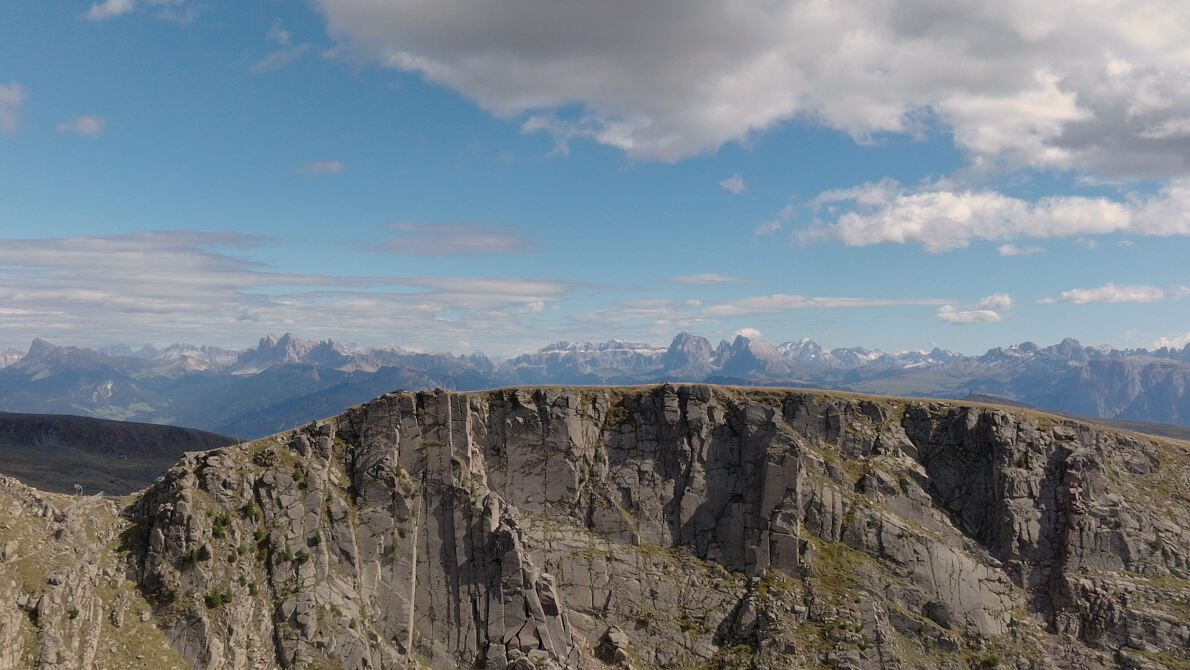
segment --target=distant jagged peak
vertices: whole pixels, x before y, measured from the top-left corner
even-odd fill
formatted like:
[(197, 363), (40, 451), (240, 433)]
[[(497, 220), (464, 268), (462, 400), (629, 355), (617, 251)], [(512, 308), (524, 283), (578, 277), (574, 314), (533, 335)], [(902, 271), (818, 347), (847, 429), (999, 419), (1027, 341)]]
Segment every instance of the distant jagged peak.
[(681, 331), (675, 336), (667, 349), (667, 356), (672, 356), (681, 353), (708, 358), (710, 357), (712, 350), (709, 340), (703, 337), (685, 331)]
[(737, 334), (731, 345), (731, 349), (736, 352), (747, 351), (759, 356), (781, 358), (781, 355), (777, 348), (765, 340), (760, 338), (749, 337), (743, 334)]
[(234, 374), (242, 375), (258, 373), (274, 365), (300, 363), (307, 353), (314, 348), (315, 343), (304, 341), (287, 332), (279, 338), (271, 332), (261, 338), (256, 348), (246, 350), (239, 355), (232, 370)]
[(255, 351), (260, 353), (269, 352), (279, 352), (292, 359), (291, 363), (296, 362), (303, 356), (316, 349), (337, 351), (342, 353), (342, 347), (330, 339), (322, 340), (305, 340), (297, 337), (290, 332), (286, 332), (279, 338), (270, 333), (261, 339)]
[(109, 359), (109, 357), (91, 349), (82, 348), (71, 346), (61, 346), (53, 344), (41, 338), (33, 338), (29, 348), (22, 360), (29, 363), (38, 362), (58, 362), (69, 359), (85, 359), (89, 361), (104, 359)]
[(671, 378), (682, 379), (700, 379), (711, 373), (713, 369), (711, 362), (714, 351), (710, 343), (706, 338), (684, 331), (679, 333), (674, 337), (664, 355), (662, 367)]
[(644, 343), (615, 338), (602, 342), (558, 341), (545, 346), (538, 350), (538, 353), (563, 352), (595, 352), (618, 351), (649, 352), (663, 351), (665, 347)]
[(64, 348), (53, 344), (41, 338), (34, 338), (31, 343), (25, 358), (41, 357), (45, 355), (54, 353), (62, 350)]

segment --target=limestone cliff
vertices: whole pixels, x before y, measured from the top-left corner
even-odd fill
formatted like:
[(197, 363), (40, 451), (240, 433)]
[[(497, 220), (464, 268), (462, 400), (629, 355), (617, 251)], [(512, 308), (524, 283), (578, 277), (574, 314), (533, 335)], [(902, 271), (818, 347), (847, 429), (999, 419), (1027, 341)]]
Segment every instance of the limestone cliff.
[[(0, 655), (0, 668), (167, 667), (170, 662), (205, 668), (654, 668), (1190, 667), (1190, 446), (1099, 429), (1059, 418), (986, 406), (796, 391), (665, 385), (633, 388), (520, 388), (468, 393), (391, 393), (336, 417), (248, 444), (189, 455), (117, 515), (110, 500), (70, 502), (7, 482), (0, 576), (0, 639), (23, 641)], [(21, 547), (36, 545), (84, 553), (43, 576)], [(129, 665), (105, 665), (101, 654), (123, 654)], [(140, 626), (134, 645), (113, 633)]]

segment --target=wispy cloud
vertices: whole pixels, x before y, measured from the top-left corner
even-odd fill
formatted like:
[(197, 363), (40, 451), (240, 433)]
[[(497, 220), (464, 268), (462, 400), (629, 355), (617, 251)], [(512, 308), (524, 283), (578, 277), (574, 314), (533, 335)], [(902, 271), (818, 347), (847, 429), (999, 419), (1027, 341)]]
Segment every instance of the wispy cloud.
[(796, 216), (797, 210), (794, 204), (790, 203), (785, 205), (777, 214), (773, 219), (760, 223), (753, 228), (753, 234), (756, 236), (765, 236), (776, 232), (782, 229), (786, 223), (792, 222)]
[(709, 285), (746, 282), (748, 280), (738, 277), (712, 273), (703, 273), (701, 274), (683, 275), (671, 277), (669, 281), (673, 283), (688, 285)]
[(57, 125), (58, 132), (68, 132), (86, 136), (97, 136), (103, 133), (106, 128), (107, 123), (105, 118), (91, 115), (82, 115), (72, 120)]
[(1014, 301), (1008, 293), (995, 293), (978, 300), (974, 305), (962, 306), (957, 306), (953, 304), (946, 304), (938, 308), (935, 314), (937, 319), (951, 324), (963, 325), (1000, 322), (1003, 318), (1003, 312), (1011, 309), (1014, 305)]
[(700, 311), (706, 316), (719, 318), (749, 316), (772, 313), (778, 313), (792, 310), (869, 307), (878, 307), (941, 304), (945, 300), (930, 298), (920, 299), (895, 299), (848, 297), (812, 297), (790, 294), (771, 294), (773, 295), (756, 296), (718, 303), (704, 308)]
[(298, 59), (309, 49), (311, 45), (307, 43), (303, 43), (286, 48), (276, 50), (253, 62), (250, 69), (254, 72), (261, 73), (277, 70), (289, 65)]
[(345, 169), (345, 164), (338, 160), (327, 160), (325, 161), (314, 161), (308, 162), (298, 167), (297, 172), (309, 175), (325, 175), (338, 173)]
[(485, 332), (498, 347), (500, 340), (524, 336), (526, 328), (576, 287), (568, 282), (514, 277), (394, 276), (343, 276), (286, 272), (242, 258), (236, 253), (271, 243), (271, 239), (232, 232), (160, 231), (122, 235), (40, 239), (6, 239), (0, 246), (0, 301), (5, 315), (0, 321), (0, 340), (14, 343), (34, 337), (62, 337), (78, 342), (82, 333), (91, 342), (201, 340), (205, 342), (230, 344), (256, 338), (261, 328), (317, 330), (319, 336), (390, 342), (401, 340), (433, 348), (435, 342), (461, 339), (468, 333)]
[(753, 228), (753, 234), (759, 236), (769, 235), (778, 231), (783, 227), (782, 221), (775, 219), (769, 221), (759, 224)]
[(1061, 293), (1060, 300), (1074, 304), (1103, 303), (1149, 303), (1162, 301), (1171, 298), (1180, 298), (1186, 296), (1188, 289), (1184, 286), (1178, 286), (1168, 291), (1159, 287), (1148, 285), (1117, 285), (1111, 281), (1099, 287), (1087, 289), (1081, 288), (1072, 289)]
[(252, 63), (251, 70), (258, 73), (270, 72), (287, 66), (295, 61), (311, 48), (310, 43), (294, 43), (291, 33), (284, 29), (279, 22), (274, 24), (266, 34), (267, 39), (279, 48)]
[(733, 319), (779, 314), (800, 310), (868, 308), (905, 306), (940, 305), (949, 301), (941, 298), (888, 299), (884, 298), (805, 296), (789, 294), (771, 294), (708, 303), (697, 299), (634, 299), (617, 301), (613, 307), (576, 315), (575, 320), (585, 324), (626, 326), (652, 328), (660, 335), (672, 335), (672, 329), (705, 326)]
[(192, 3), (187, 4), (185, 0), (104, 0), (92, 4), (90, 8), (83, 16), (87, 19), (93, 21), (102, 21), (130, 13), (136, 9), (139, 4), (152, 8), (157, 18), (183, 24), (191, 23), (201, 10)]
[(15, 132), (20, 124), (20, 112), (26, 97), (24, 89), (19, 83), (11, 82), (6, 85), (0, 85), (0, 131), (7, 133)]
[(1000, 256), (1014, 256), (1031, 255), (1043, 253), (1046, 249), (1036, 246), (1019, 246), (1011, 243), (999, 246), (997, 250)]
[(950, 323), (960, 325), (983, 323), (998, 322), (1002, 320), (1002, 316), (996, 311), (987, 309), (961, 310), (952, 305), (944, 305), (936, 310), (936, 315), (939, 320)]
[(133, 10), (135, 5), (133, 0), (105, 0), (101, 3), (93, 3), (85, 15), (87, 19), (94, 21), (99, 21), (111, 18), (125, 14)]
[(734, 194), (741, 194), (747, 190), (747, 186), (743, 178), (737, 173), (729, 177), (720, 181), (719, 182), (720, 187)]
[(511, 226), (493, 223), (465, 222), (403, 222), (390, 224), (388, 228), (398, 234), (380, 245), (380, 250), (395, 253), (426, 255), (486, 255), (533, 252), (538, 246), (525, 237), (524, 231)]

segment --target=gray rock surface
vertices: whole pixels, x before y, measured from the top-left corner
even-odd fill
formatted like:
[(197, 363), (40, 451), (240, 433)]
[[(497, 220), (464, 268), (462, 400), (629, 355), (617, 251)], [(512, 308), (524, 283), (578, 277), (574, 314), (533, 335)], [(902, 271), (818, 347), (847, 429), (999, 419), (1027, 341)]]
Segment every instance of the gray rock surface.
[[(36, 641), (38, 668), (59, 651), (68, 659), (103, 642), (86, 628), (149, 625), (187, 665), (204, 668), (513, 668), (694, 667), (737, 668), (1183, 667), (1190, 652), (1190, 505), (1190, 446), (1095, 428), (1051, 416), (986, 406), (770, 389), (663, 385), (651, 387), (514, 388), (482, 392), (391, 393), (336, 417), (261, 440), (188, 456), (123, 511), (97, 516), (119, 543), (91, 547), (96, 556), (8, 590), (0, 607), (0, 632)], [(68, 530), (75, 516), (50, 502), (41, 522), (55, 542), (87, 544)], [(113, 580), (136, 588), (110, 586), (86, 565), (125, 565)], [(0, 536), (0, 585), (13, 578), (6, 535)], [(29, 666), (30, 654), (0, 654), (0, 668)], [(65, 588), (80, 607), (74, 618), (60, 616)]]

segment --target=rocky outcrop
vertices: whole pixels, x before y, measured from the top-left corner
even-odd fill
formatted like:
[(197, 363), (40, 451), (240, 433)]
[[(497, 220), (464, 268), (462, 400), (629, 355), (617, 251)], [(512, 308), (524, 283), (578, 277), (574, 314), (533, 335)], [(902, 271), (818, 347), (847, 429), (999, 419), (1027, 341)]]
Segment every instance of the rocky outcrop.
[[(518, 388), (472, 393), (391, 393), (336, 417), (262, 440), (188, 456), (127, 508), (122, 546), (140, 592), (152, 605), (152, 622), (190, 666), (208, 668), (348, 668), (853, 667), (1176, 667), (1190, 650), (1190, 513), (1183, 493), (1190, 482), (1190, 448), (1034, 414), (985, 406), (766, 389), (665, 385), (629, 388)], [(43, 639), (57, 623), (21, 633)]]
[(0, 476), (0, 668), (50, 668), (58, 670), (83, 670), (93, 668), (151, 668), (158, 670), (185, 669), (186, 663), (155, 623), (154, 610), (127, 574), (130, 563), (123, 533), (131, 526), (128, 521), (119, 517), (115, 499), (98, 496), (76, 497), (48, 494), (27, 487), (12, 478)]

